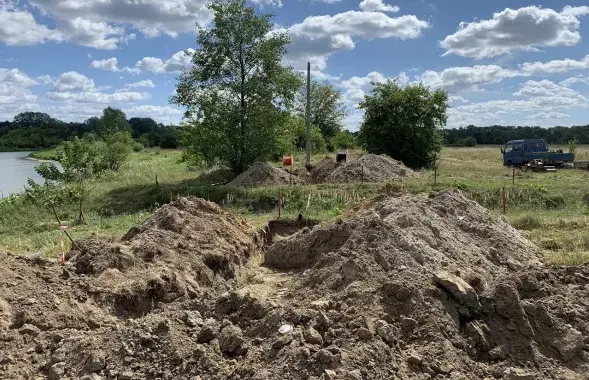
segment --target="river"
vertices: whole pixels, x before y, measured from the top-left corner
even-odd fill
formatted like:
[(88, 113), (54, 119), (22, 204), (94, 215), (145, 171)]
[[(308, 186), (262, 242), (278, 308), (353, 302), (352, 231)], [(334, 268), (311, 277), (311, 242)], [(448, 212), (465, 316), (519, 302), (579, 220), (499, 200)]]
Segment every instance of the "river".
[(32, 178), (38, 183), (43, 183), (43, 179), (37, 174), (34, 168), (39, 163), (33, 160), (27, 159), (29, 152), (0, 152), (0, 197), (5, 197), (12, 194), (24, 191), (24, 185), (26, 185), (28, 178)]

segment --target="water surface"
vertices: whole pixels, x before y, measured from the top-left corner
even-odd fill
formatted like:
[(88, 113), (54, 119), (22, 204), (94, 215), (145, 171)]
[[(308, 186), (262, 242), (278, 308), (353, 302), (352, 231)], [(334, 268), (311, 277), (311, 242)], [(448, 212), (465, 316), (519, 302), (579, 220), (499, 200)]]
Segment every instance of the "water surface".
[(4, 153), (0, 152), (0, 197), (5, 197), (13, 193), (23, 192), (28, 178), (32, 178), (38, 183), (43, 183), (43, 180), (35, 171), (34, 167), (39, 164), (37, 161), (27, 159), (30, 152), (8, 152)]

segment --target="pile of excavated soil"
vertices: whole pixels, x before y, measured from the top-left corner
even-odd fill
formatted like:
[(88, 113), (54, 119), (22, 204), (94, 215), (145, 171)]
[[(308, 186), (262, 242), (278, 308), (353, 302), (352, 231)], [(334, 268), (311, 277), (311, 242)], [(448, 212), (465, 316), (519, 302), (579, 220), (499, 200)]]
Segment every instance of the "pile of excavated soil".
[[(274, 167), (266, 163), (255, 163), (244, 172), (239, 175), (227, 185), (233, 187), (254, 187), (277, 186), (286, 185), (290, 184), (291, 176), (289, 173), (282, 169)], [(300, 183), (301, 179), (293, 173), (292, 178), (292, 183)]]
[(313, 183), (323, 183), (332, 172), (337, 168), (339, 164), (333, 158), (326, 157), (320, 162), (312, 168), (311, 173), (311, 179)]
[[(335, 166), (331, 172), (323, 178), (325, 182), (334, 183), (361, 182), (359, 181), (370, 182), (379, 182), (395, 180), (402, 180), (414, 176), (415, 172), (409, 168), (405, 167), (402, 162), (393, 159), (386, 155), (381, 155), (367, 154), (356, 160), (345, 162)], [(328, 167), (326, 162), (322, 171), (325, 172)]]
[[(544, 269), (539, 251), (503, 219), (494, 215), (456, 191), (444, 191), (430, 196), (404, 195), (382, 199), (342, 220), (299, 233), (275, 243), (265, 255), (267, 266), (285, 270), (298, 270), (299, 275), (286, 292), (286, 297), (301, 305), (312, 305), (319, 310), (311, 324), (322, 336), (324, 345), (331, 354), (325, 360), (338, 375), (366, 379), (380, 378), (405, 379), (449, 378), (456, 379), (584, 379), (589, 368), (589, 353), (584, 341), (589, 341), (589, 302), (585, 298), (589, 293), (589, 267)], [(357, 376), (345, 375), (356, 371)]]
[[(205, 201), (185, 198), (160, 209), (144, 224), (131, 230), (122, 241), (85, 241), (62, 268), (55, 262), (0, 254), (0, 378), (94, 379), (308, 380), (437, 379), (587, 379), (589, 362), (589, 266), (558, 268), (544, 266), (538, 250), (507, 223), (456, 191), (445, 191), (426, 196), (383, 196), (332, 223), (304, 228), (293, 236), (277, 239), (265, 254), (266, 268), (241, 264), (259, 244), (250, 227)], [(145, 278), (149, 286), (129, 299), (133, 284)]]

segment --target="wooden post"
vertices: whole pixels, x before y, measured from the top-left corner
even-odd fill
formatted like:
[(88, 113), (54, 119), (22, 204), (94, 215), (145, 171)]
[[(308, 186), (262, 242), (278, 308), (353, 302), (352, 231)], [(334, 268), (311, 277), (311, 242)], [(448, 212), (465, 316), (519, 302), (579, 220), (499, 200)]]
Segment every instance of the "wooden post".
[(512, 185), (516, 184), (515, 183), (515, 167), (512, 167)]
[(362, 164), (362, 169), (361, 180), (362, 184), (364, 181), (364, 167)]
[(438, 184), (437, 183), (437, 164), (434, 168), (434, 185)]

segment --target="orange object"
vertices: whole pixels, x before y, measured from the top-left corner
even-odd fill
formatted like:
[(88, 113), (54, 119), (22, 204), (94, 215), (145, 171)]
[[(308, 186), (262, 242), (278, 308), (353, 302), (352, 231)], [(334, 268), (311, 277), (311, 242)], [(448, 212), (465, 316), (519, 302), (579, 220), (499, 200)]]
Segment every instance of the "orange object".
[(286, 156), (288, 157), (283, 157), (283, 165), (286, 166), (292, 166), (294, 162), (294, 160), (292, 156)]

